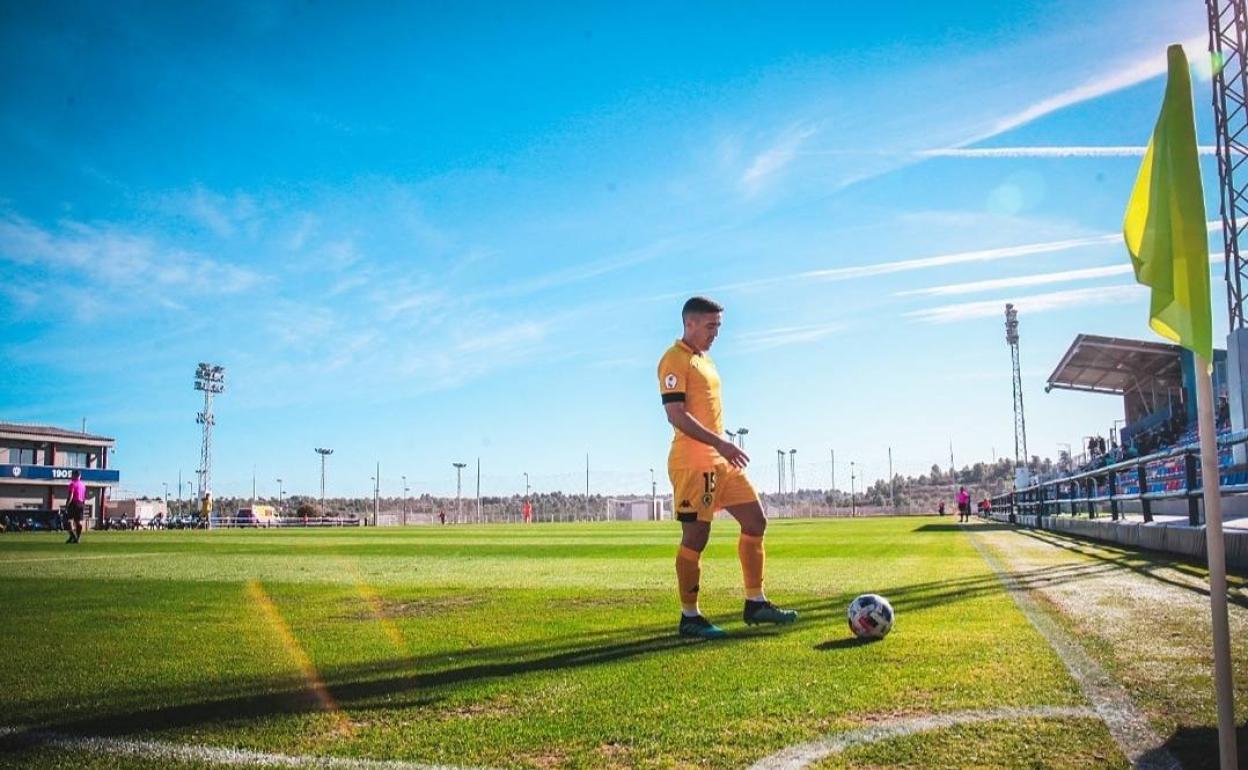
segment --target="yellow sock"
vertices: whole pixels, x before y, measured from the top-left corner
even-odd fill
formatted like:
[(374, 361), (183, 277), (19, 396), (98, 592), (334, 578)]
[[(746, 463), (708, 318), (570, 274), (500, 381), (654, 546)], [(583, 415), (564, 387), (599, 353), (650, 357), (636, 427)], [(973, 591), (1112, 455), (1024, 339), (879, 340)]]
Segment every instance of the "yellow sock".
[(701, 567), (700, 563), (701, 553), (682, 545), (679, 549), (676, 560), (676, 570), (682, 610), (687, 613), (699, 613), (698, 597)]
[(745, 592), (747, 598), (759, 597), (763, 595), (763, 583), (765, 556), (763, 537), (740, 533), (738, 547), (739, 558), (741, 563)]

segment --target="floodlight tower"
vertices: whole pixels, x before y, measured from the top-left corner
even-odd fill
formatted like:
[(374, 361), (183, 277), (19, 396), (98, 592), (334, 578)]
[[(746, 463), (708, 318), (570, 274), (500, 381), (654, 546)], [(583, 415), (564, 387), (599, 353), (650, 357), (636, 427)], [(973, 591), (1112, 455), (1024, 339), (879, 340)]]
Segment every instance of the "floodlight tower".
[(326, 458), (335, 451), (331, 448), (315, 448), (314, 451), (321, 456), (321, 474), (320, 505), (321, 509), (320, 513), (323, 517), (325, 514), (325, 474)]
[(783, 497), (785, 490), (785, 453), (783, 449), (777, 449), (778, 463), (778, 495)]
[[(1241, 253), (1240, 244), (1241, 233), (1248, 224), (1248, 175), (1244, 174), (1243, 163), (1248, 150), (1248, 12), (1245, 0), (1206, 0), (1209, 24), (1209, 52), (1213, 60), (1212, 98), (1220, 190), (1220, 210), (1225, 258), (1225, 274), (1228, 314), (1228, 392), (1232, 430), (1239, 431), (1248, 427), (1248, 324), (1245, 320), (1244, 285), (1248, 276), (1248, 264)], [(1234, 446), (1234, 462), (1239, 465), (1248, 461), (1244, 445)]]
[(797, 449), (789, 449), (789, 461), (791, 485), (790, 493), (793, 499), (795, 505), (797, 502), (797, 493), (796, 470), (795, 460)]
[(461, 488), (462, 472), (463, 468), (467, 467), (467, 464), (462, 462), (453, 462), (453, 466), (456, 468), (457, 476), (457, 490), (456, 494), (457, 506), (456, 522), (459, 523), (462, 521), (462, 509)]
[(212, 430), (215, 423), (215, 418), (212, 410), (213, 396), (224, 392), (224, 367), (202, 362), (197, 365), (194, 384), (194, 388), (204, 392), (204, 409), (197, 414), (197, 422), (202, 426), (201, 462), (198, 472), (200, 484), (199, 497), (201, 501), (207, 500), (207, 513), (211, 527), (211, 452)]
[(1025, 483), (1028, 472), (1028, 456), (1019, 352), (1019, 337), (1017, 311), (1012, 303), (1007, 303), (1005, 307), (1006, 324), (1006, 339), (1011, 351), (1013, 380), (1013, 398), (1015, 445), (1015, 482), (1018, 487), (1020, 480)]

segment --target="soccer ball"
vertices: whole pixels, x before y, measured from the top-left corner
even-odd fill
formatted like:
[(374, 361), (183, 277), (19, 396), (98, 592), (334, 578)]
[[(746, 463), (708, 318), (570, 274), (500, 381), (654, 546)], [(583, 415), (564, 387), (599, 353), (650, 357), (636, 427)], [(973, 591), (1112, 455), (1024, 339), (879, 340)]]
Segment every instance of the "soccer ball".
[(854, 599), (849, 605), (847, 613), (849, 628), (860, 639), (881, 639), (891, 630), (894, 619), (894, 611), (887, 599), (875, 594), (863, 594)]

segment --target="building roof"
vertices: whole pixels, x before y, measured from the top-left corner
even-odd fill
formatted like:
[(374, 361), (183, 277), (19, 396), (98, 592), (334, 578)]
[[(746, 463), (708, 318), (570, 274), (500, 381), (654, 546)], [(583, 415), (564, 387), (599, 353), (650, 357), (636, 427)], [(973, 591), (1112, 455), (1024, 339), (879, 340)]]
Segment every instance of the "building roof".
[(85, 443), (107, 445), (111, 446), (116, 443), (113, 438), (69, 430), (53, 426), (26, 423), (8, 422), (0, 421), (0, 437), (17, 438), (32, 440), (62, 439), (78, 441)]
[(1179, 345), (1147, 341), (1079, 334), (1047, 380), (1046, 391), (1054, 388), (1113, 394), (1123, 394), (1132, 389), (1150, 387), (1159, 391), (1182, 389), (1181, 350)]

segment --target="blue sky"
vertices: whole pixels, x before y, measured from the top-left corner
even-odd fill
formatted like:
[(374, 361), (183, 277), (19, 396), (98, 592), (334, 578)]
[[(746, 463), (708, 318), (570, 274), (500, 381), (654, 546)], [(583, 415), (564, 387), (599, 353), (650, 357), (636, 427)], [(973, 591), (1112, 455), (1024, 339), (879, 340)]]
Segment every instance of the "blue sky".
[[(367, 494), (379, 460), (386, 494), (399, 494), (401, 473), (415, 492), (454, 492), (453, 460), (481, 461), (483, 493), (514, 493), (528, 471), (537, 489), (583, 490), (587, 451), (594, 492), (648, 492), (652, 466), (662, 486), (669, 433), (657, 396), (655, 363), (679, 332), (679, 306), (690, 293), (709, 293), (728, 307), (713, 354), (723, 378), (729, 427), (747, 426), (756, 483), (774, 489), (776, 448), (797, 448), (799, 485), (827, 486), (836, 449), (838, 486), (846, 487), (851, 459), (871, 478), (885, 474), (890, 445), (897, 471), (916, 474), (947, 460), (951, 438), (958, 465), (1013, 452), (1010, 375), (1001, 306), (1019, 304), (1030, 451), (1044, 456), (1108, 427), (1122, 412), (1118, 399), (1042, 390), (1044, 380), (1077, 332), (1148, 338), (1146, 294), (1133, 286), (1118, 231), (1140, 158), (1128, 149), (1145, 145), (1161, 102), (1167, 43), (1190, 42), (1201, 143), (1212, 144), (1203, 5), (1169, 0), (952, 3), (847, 4), (545, 4), (350, 4), (342, 3), (100, 4), (0, 2), (0, 315), (0, 419), (78, 425), (117, 438), (123, 490), (147, 494), (194, 474), (200, 450), (192, 372), (201, 359), (227, 366), (227, 392), (218, 400), (214, 484), (217, 494), (249, 493), (254, 466), (261, 493), (314, 491), (320, 476), (314, 446), (331, 446), (329, 494)], [(1215, 336), (1225, 337), (1224, 291), (1215, 271)], [(1204, 159), (1208, 208), (1216, 217), (1216, 164)]]

